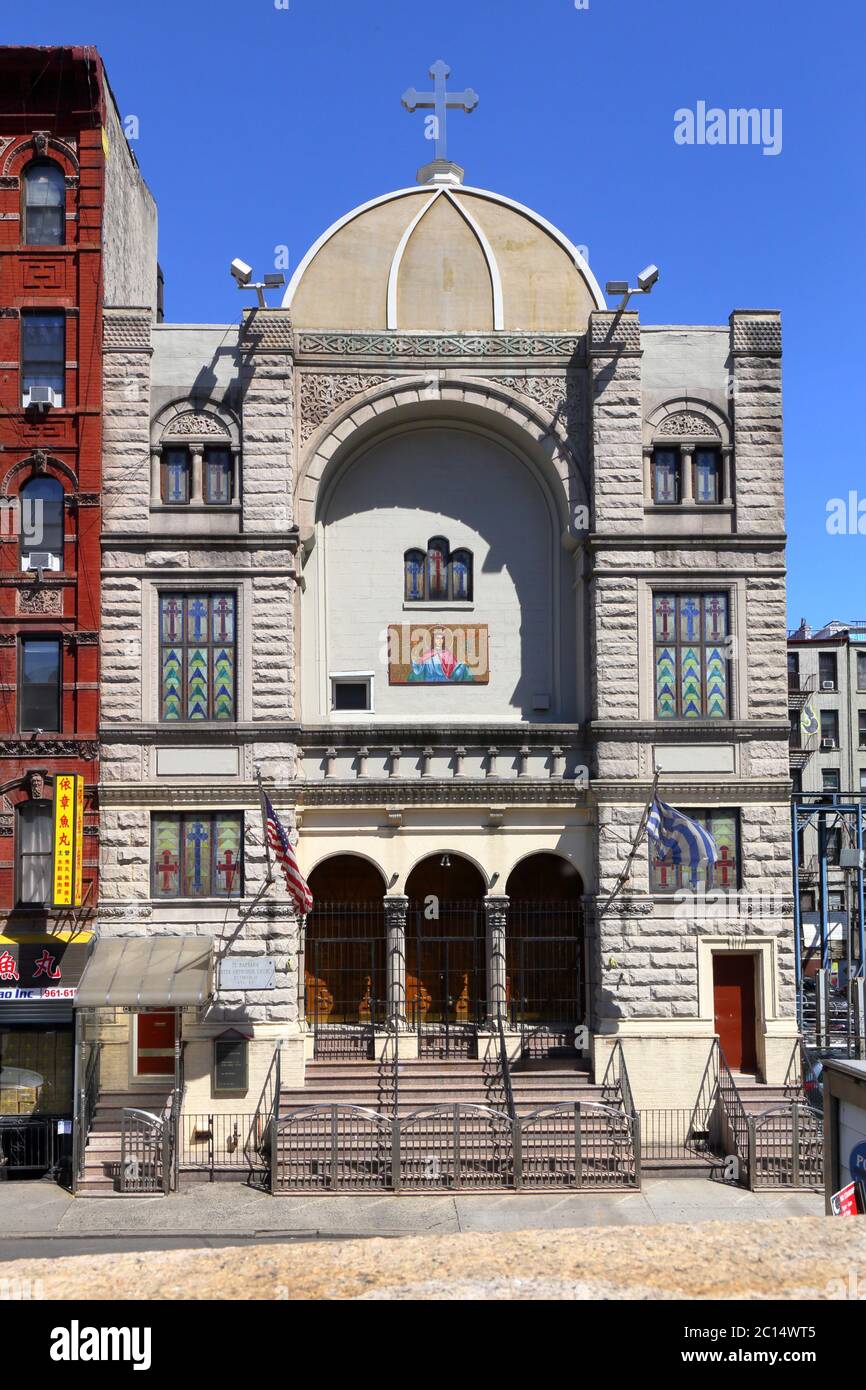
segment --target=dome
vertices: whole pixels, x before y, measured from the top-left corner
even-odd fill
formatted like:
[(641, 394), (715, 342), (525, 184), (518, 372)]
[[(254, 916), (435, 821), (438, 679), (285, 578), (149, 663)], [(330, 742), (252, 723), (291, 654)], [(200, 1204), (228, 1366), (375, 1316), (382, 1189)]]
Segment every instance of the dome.
[(503, 196), (452, 181), (400, 189), (364, 204), (334, 223), (310, 249), (287, 286), (283, 306), (291, 309), (294, 327), (307, 330), (475, 332), (516, 331), (576, 333), (584, 330), (591, 310), (605, 307), (602, 293), (586, 262), (568, 238), (533, 211)]

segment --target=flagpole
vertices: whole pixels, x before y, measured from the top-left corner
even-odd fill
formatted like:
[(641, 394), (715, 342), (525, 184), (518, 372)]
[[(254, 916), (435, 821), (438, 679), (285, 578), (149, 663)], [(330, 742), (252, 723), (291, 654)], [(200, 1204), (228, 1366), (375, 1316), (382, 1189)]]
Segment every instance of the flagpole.
[(662, 769), (654, 763), (654, 772), (652, 786), (646, 803), (644, 807), (638, 829), (623, 868), (613, 889), (607, 899), (598, 909), (598, 915), (602, 916), (616, 899), (625, 885), (645, 832), (651, 809), (656, 797), (658, 784)]
[(263, 837), (267, 862), (267, 884), (272, 884), (274, 880), (267, 823), (267, 814), (265, 804), (265, 795), (262, 783), (260, 767), (256, 763), (256, 775), (260, 800), (260, 807), (262, 818)]

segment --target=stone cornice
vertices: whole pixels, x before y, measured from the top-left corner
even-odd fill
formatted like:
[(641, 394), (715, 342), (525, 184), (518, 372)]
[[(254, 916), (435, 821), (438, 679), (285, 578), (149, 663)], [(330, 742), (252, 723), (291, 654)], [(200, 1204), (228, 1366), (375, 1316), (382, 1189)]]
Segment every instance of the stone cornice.
[(299, 731), (297, 742), (301, 748), (339, 747), (355, 747), (359, 742), (369, 747), (430, 745), (434, 747), (452, 747), (456, 745), (491, 745), (504, 746), (565, 744), (572, 747), (584, 736), (585, 728), (578, 724), (556, 725), (509, 725), (480, 723), (471, 725), (454, 725), (436, 728), (403, 724), (376, 724), (304, 725)]
[(106, 743), (182, 744), (196, 747), (209, 744), (221, 746), (259, 739), (269, 744), (280, 740), (292, 748), (297, 742), (299, 725), (284, 722), (262, 723), (245, 722), (225, 725), (188, 723), (167, 724), (135, 723), (102, 724), (99, 737)]
[(339, 364), (347, 358), (378, 363), (410, 359), (454, 361), (549, 359), (570, 363), (584, 350), (584, 336), (549, 333), (455, 333), (451, 334), (319, 331), (298, 333), (296, 340), (296, 356), (301, 360)]
[(432, 806), (473, 805), (491, 808), (512, 805), (586, 806), (588, 802), (587, 790), (573, 780), (468, 778), (464, 780), (426, 778), (381, 780), (365, 779), (342, 780), (334, 778), (313, 782), (301, 782), (291, 785), (298, 807), (335, 806), (378, 806), (384, 810), (413, 806)]
[[(721, 805), (736, 806), (744, 802), (784, 802), (787, 807), (790, 801), (790, 781), (774, 781), (768, 780), (748, 781), (731, 776), (728, 780), (721, 778), (707, 778), (692, 781), (676, 780), (676, 774), (669, 774), (659, 789), (664, 800), (672, 801), (679, 796), (685, 805), (691, 804), (695, 798), (709, 798)], [(593, 800), (597, 803), (613, 803), (645, 804), (651, 789), (651, 783), (645, 780), (626, 781), (600, 778), (592, 781)]]
[(699, 743), (729, 743), (756, 740), (777, 740), (785, 743), (787, 748), (790, 725), (780, 717), (775, 720), (736, 720), (732, 721), (712, 720), (669, 721), (633, 720), (598, 720), (590, 723), (588, 730), (593, 739), (607, 739), (617, 741)]
[(103, 547), (113, 551), (127, 549), (133, 552), (156, 549), (178, 549), (193, 545), (210, 550), (224, 549), (235, 550), (285, 549), (296, 550), (300, 541), (298, 528), (294, 526), (283, 532), (253, 532), (246, 530), (242, 533), (211, 534), (204, 532), (161, 532), (152, 528), (145, 533), (135, 532), (102, 532), (100, 539)]
[(668, 536), (635, 532), (609, 534), (593, 532), (585, 537), (584, 544), (591, 550), (670, 550), (715, 549), (724, 551), (755, 550), (762, 551), (783, 550), (787, 542), (787, 533), (736, 533), (712, 536), (702, 534), (686, 535), (672, 534)]

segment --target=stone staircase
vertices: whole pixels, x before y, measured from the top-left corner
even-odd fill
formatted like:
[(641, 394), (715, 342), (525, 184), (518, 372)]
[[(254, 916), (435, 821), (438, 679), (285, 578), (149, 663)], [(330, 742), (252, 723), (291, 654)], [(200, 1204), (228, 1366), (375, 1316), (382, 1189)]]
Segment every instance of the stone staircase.
[(114, 1091), (101, 1092), (96, 1103), (93, 1120), (85, 1149), (83, 1174), (76, 1195), (105, 1197), (119, 1194), (119, 1170), (121, 1154), (121, 1118), (123, 1109), (139, 1109), (161, 1116), (168, 1100), (171, 1091), (163, 1086), (124, 1092)]
[[(495, 1065), (475, 1059), (444, 1060), (401, 1059), (399, 1065), (399, 1095), (398, 1114), (401, 1118), (422, 1107), (460, 1102), (506, 1111), (507, 1107)], [(298, 1107), (340, 1103), (392, 1114), (390, 1083), (385, 1068), (375, 1061), (308, 1061), (306, 1068), (306, 1085), (300, 1089), (281, 1089), (281, 1117)], [(584, 1102), (603, 1103), (602, 1086), (592, 1081), (589, 1063), (579, 1058), (528, 1060), (512, 1065), (512, 1090), (517, 1114), (523, 1116), (546, 1104)]]

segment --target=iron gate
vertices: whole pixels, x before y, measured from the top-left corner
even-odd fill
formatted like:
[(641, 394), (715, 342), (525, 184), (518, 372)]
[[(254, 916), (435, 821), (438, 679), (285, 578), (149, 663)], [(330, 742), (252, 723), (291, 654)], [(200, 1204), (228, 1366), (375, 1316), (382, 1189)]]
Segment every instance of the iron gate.
[(308, 919), (305, 948), (305, 1005), (307, 1022), (314, 1034), (314, 1054), (316, 1058), (348, 1059), (373, 1057), (374, 1029), (384, 1027), (387, 1016), (386, 987), (386, 946), (384, 908), (382, 903), (342, 903), (322, 902), (315, 905)]
[(554, 903), (513, 901), (509, 904), (506, 943), (506, 996), (508, 1015), (512, 1026), (521, 1030), (523, 1055), (543, 1057), (575, 1052), (575, 1029), (586, 1020), (585, 991), (583, 912), (580, 903)]
[(173, 1158), (171, 1138), (172, 1125), (170, 1119), (157, 1116), (144, 1110), (123, 1109), (121, 1124), (121, 1153), (119, 1177), (119, 1190), (123, 1193), (169, 1193)]
[(477, 1033), (487, 1014), (487, 972), (484, 909), (480, 902), (444, 902), (431, 899), (423, 905), (412, 904), (407, 923), (406, 956), (406, 1005), (409, 1022), (418, 1033), (420, 1057), (473, 1056), (477, 1054)]

